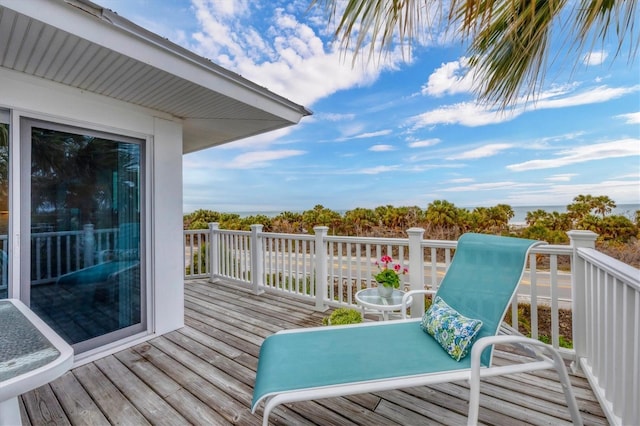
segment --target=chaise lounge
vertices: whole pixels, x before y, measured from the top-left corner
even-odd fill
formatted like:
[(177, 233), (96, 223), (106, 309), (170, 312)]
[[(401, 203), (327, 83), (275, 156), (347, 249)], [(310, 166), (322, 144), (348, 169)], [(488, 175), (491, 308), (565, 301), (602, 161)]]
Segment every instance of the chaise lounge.
[[(263, 425), (267, 426), (270, 412), (279, 404), (463, 380), (470, 380), (469, 425), (478, 422), (480, 378), (484, 377), (554, 368), (559, 375), (573, 423), (581, 426), (582, 421), (563, 360), (551, 346), (523, 336), (497, 335), (503, 318), (522, 277), (530, 248), (542, 243), (536, 241), (479, 234), (465, 234), (459, 240), (453, 260), (434, 297), (432, 306), (422, 318), (408, 319), (404, 308), (405, 319), (336, 327), (322, 327), (281, 331), (266, 338), (261, 347), (251, 410), (255, 412), (264, 399)], [(536, 356), (531, 362), (502, 366), (492, 366), (493, 347), (498, 343), (525, 346)], [(406, 294), (404, 300), (415, 294), (433, 292), (429, 290), (416, 290)]]

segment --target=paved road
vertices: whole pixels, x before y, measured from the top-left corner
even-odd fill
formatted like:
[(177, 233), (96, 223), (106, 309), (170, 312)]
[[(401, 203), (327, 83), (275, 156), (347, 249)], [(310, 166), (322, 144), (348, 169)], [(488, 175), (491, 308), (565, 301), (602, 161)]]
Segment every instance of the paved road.
[[(571, 273), (558, 271), (556, 279), (556, 289), (559, 300), (571, 300)], [(536, 284), (535, 286), (538, 298), (550, 298), (551, 294), (551, 274), (546, 271), (536, 271)], [(518, 295), (522, 297), (531, 297), (531, 282), (530, 271), (526, 270), (518, 290)], [(444, 275), (444, 266), (439, 264), (437, 273), (440, 280)], [(425, 273), (425, 282), (430, 285), (432, 280), (430, 272)]]
[[(371, 263), (365, 259), (361, 261), (343, 262), (334, 261), (333, 265), (330, 265), (334, 275), (338, 275), (341, 269), (343, 277), (356, 276), (359, 268), (361, 276), (365, 276), (368, 270), (375, 272), (375, 270)], [(542, 301), (551, 297), (551, 274), (546, 271), (536, 271), (536, 286), (537, 298)], [(571, 274), (566, 272), (558, 272), (556, 276), (556, 289), (559, 300), (571, 301)], [(300, 256), (290, 259), (285, 256), (284, 263), (282, 258), (278, 258), (278, 266), (277, 270), (286, 274), (289, 269), (288, 263), (291, 259), (291, 269), (295, 272), (302, 273), (303, 269), (302, 265), (306, 262), (307, 266), (306, 271), (312, 270), (309, 258)], [(518, 291), (519, 298), (526, 299), (531, 296), (531, 279), (529, 271), (526, 271), (520, 284)], [(425, 263), (425, 285), (431, 285), (432, 280), (430, 263)], [(437, 269), (438, 281), (444, 276), (445, 268), (444, 264), (438, 264)], [(275, 259), (272, 259), (272, 271), (276, 270), (275, 263)], [(269, 271), (268, 263), (265, 267), (265, 271)]]

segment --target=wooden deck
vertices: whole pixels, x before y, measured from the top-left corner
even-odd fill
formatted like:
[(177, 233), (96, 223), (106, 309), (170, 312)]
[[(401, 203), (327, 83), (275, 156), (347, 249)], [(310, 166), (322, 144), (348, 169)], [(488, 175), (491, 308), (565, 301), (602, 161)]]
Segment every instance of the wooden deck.
[[(321, 325), (323, 314), (313, 311), (312, 305), (270, 293), (257, 296), (227, 284), (210, 284), (205, 281), (185, 281), (185, 328), (74, 369), (50, 384), (23, 395), (20, 401), (23, 423), (27, 425), (105, 425), (109, 424), (130, 425), (154, 424), (163, 425), (199, 424), (204, 425), (260, 425), (262, 409), (254, 416), (249, 409), (260, 344), (266, 336), (282, 329)], [(451, 425), (466, 424), (468, 389), (467, 383), (452, 383), (284, 405), (274, 410), (270, 420), (275, 424), (302, 425)], [(560, 386), (552, 370), (483, 380), (481, 387), (480, 423), (495, 425), (558, 425), (571, 423)], [(607, 425), (606, 419), (584, 377), (571, 376), (585, 425)], [(519, 355), (500, 351), (495, 362), (501, 364), (512, 362)]]

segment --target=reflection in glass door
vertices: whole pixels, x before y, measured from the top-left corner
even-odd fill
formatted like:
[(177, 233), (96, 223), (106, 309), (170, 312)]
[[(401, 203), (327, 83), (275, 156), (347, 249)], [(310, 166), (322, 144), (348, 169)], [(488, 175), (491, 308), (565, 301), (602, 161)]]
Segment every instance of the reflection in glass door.
[(8, 282), (9, 250), (8, 244), (9, 212), (9, 123), (9, 116), (8, 111), (0, 110), (0, 299), (8, 298)]
[[(23, 211), (30, 211), (30, 223), (22, 225), (22, 255), (31, 260), (30, 265), (23, 266), (22, 277), (30, 276), (28, 288), (23, 290), (28, 296), (31, 308), (79, 352), (84, 351), (144, 330), (144, 290), (141, 262), (141, 213), (142, 187), (141, 177), (142, 143), (138, 140), (36, 121), (24, 121), (23, 133), (30, 137), (23, 156), (23, 180), (27, 172), (30, 194), (23, 202)], [(29, 251), (23, 247), (26, 241)]]

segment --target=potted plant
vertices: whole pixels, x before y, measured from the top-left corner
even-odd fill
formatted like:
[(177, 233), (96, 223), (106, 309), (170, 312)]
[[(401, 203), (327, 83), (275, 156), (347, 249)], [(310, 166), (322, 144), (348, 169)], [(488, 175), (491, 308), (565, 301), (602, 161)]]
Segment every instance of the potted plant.
[(400, 284), (400, 276), (408, 273), (408, 268), (404, 267), (398, 263), (395, 264), (391, 256), (385, 255), (375, 262), (379, 272), (373, 275), (373, 276), (377, 283), (378, 292), (380, 296), (386, 298), (390, 297), (393, 292), (393, 290), (399, 288)]

